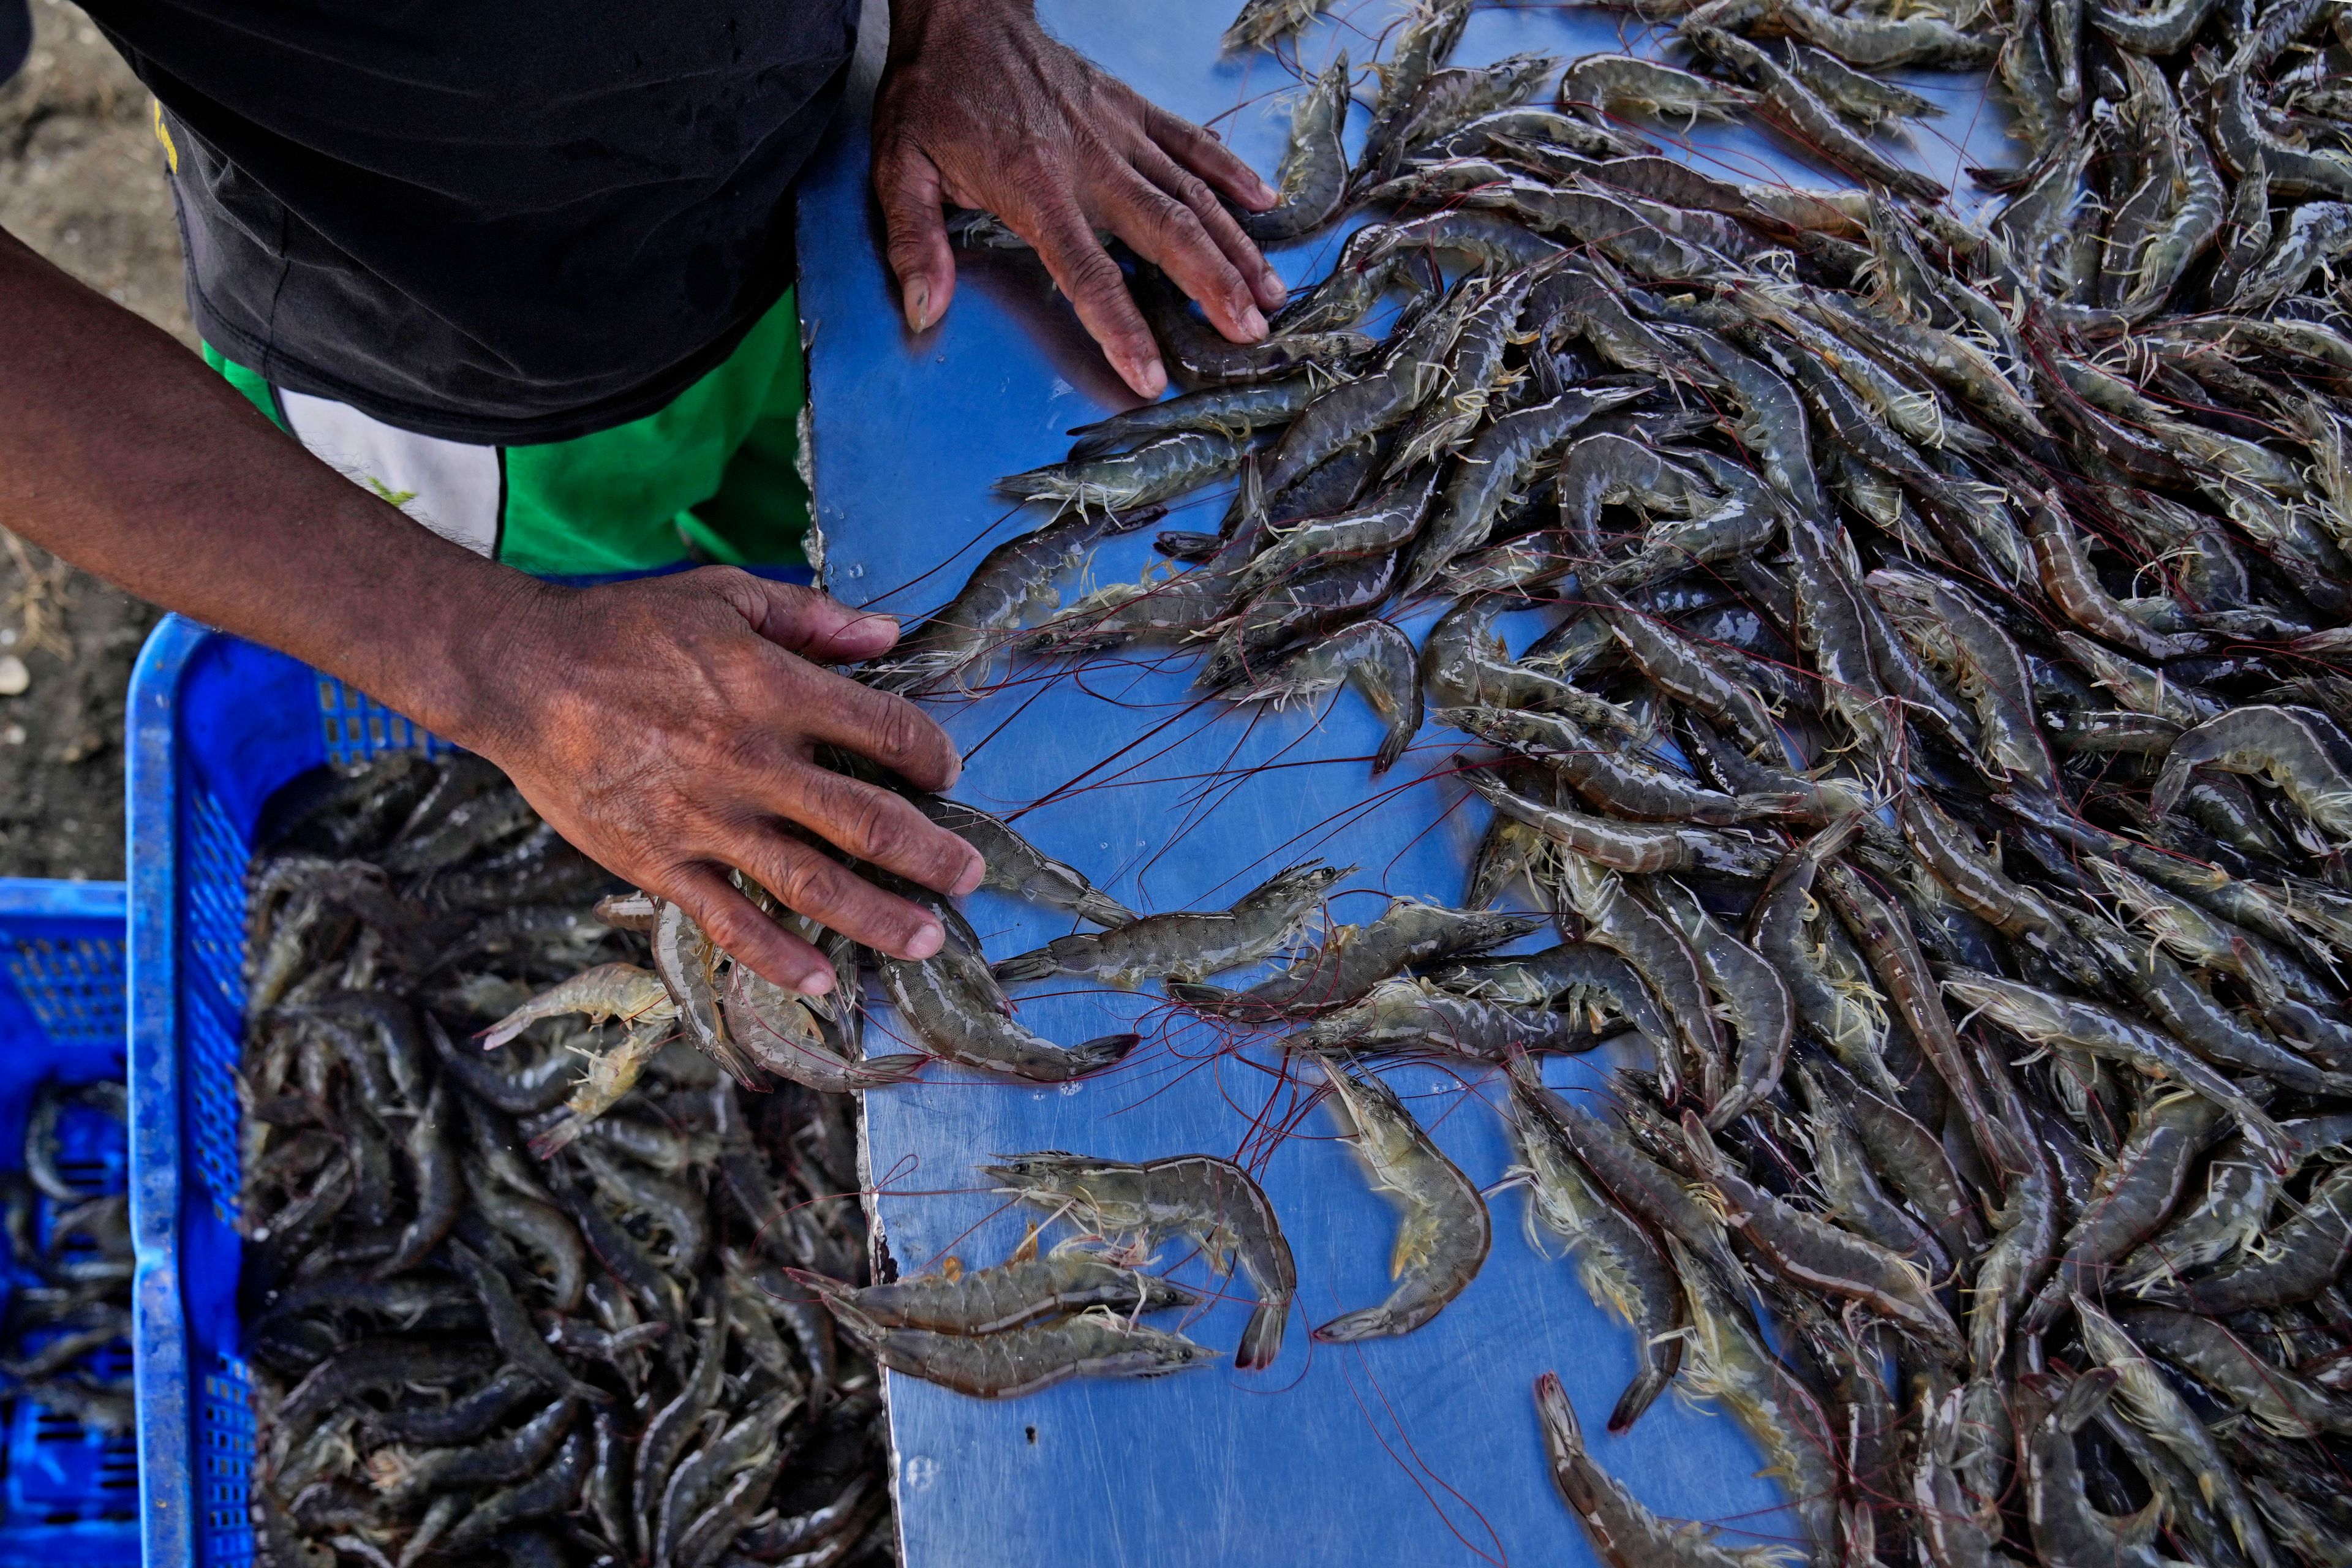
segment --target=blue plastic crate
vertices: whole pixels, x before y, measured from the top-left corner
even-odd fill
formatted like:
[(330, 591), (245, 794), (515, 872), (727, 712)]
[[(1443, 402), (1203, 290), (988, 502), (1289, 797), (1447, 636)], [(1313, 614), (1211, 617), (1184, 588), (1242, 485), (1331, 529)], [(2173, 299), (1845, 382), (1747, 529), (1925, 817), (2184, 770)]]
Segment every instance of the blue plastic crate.
[[(26, 1118), (35, 1089), (46, 1078), (76, 1082), (122, 1078), (125, 1070), (125, 885), (0, 879), (0, 1169), (19, 1166)], [(8, 1414), (0, 1465), (0, 1568), (42, 1565), (129, 1565), (140, 1563), (139, 1483), (134, 1441), (91, 1434), (70, 1417), (19, 1399)], [(125, 1188), (129, 1153), (118, 1124), (94, 1112), (71, 1112), (61, 1123), (63, 1174), (91, 1196)], [(130, 1373), (131, 1352), (120, 1347), (104, 1352), (91, 1371), (114, 1379)], [(46, 1198), (38, 1218), (45, 1237), (52, 1215)], [(20, 1282), (6, 1277), (0, 1290)]]
[[(260, 810), (278, 787), (321, 763), (354, 763), (394, 749), (439, 752), (446, 744), (373, 700), (289, 658), (173, 615), (150, 636), (132, 677), (127, 726), (130, 862), (130, 994), (132, 1223), (137, 1249), (135, 1372), (141, 1412), (137, 1455), (147, 1564), (246, 1568), (255, 1558), (247, 1500), (255, 1429), (236, 1299), (243, 1243), (234, 1228), (240, 1188), (235, 1071), (241, 1053), (246, 874)], [(762, 574), (806, 583), (803, 567)]]

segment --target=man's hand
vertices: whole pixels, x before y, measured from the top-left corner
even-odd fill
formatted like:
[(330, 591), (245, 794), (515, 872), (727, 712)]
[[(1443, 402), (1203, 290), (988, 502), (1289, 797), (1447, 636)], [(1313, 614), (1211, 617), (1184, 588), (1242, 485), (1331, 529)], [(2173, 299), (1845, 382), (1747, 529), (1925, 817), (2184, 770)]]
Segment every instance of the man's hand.
[(1156, 344), (1095, 231), (1105, 228), (1169, 274), (1232, 342), (1255, 342), (1266, 334), (1263, 311), (1283, 303), (1284, 285), (1212, 191), (1212, 185), (1252, 211), (1273, 206), (1276, 193), (1210, 133), (1156, 107), (1042, 31), (1028, 0), (892, 0), (889, 54), (874, 115), (873, 176), (908, 325), (919, 332), (941, 318), (953, 289), (954, 264), (940, 210), (944, 201), (993, 212), (1034, 247), (1123, 379), (1139, 395), (1156, 398), (1167, 385)]
[(983, 875), (981, 856), (895, 794), (815, 765), (814, 749), (826, 743), (862, 754), (925, 790), (952, 785), (961, 763), (950, 738), (914, 705), (821, 667), (876, 656), (897, 641), (896, 621), (852, 610), (815, 592), (721, 567), (578, 591), (533, 585), (503, 625), (486, 630), (473, 667), (481, 676), (457, 705), (451, 737), (497, 763), (565, 839), (628, 881), (683, 906), (722, 949), (773, 981), (813, 994), (832, 984), (830, 963), (761, 912), (727, 879), (730, 868), (745, 871), (795, 911), (898, 957), (928, 958), (944, 937), (931, 915), (862, 879), (811, 843), (809, 836), (941, 893), (969, 893)]

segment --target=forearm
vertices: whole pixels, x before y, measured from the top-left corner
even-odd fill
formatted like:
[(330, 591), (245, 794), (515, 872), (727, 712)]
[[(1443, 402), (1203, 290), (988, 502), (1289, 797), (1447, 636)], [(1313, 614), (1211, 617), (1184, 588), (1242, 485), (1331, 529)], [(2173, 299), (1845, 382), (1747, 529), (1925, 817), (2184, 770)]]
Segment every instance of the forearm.
[(272, 646), (338, 676), (446, 733), (460, 734), (481, 704), (467, 673), (496, 666), (469, 656), (535, 592), (530, 580), (446, 542), (316, 460), (165, 334), (78, 283), (0, 232), (0, 523), (88, 571), (154, 603)]

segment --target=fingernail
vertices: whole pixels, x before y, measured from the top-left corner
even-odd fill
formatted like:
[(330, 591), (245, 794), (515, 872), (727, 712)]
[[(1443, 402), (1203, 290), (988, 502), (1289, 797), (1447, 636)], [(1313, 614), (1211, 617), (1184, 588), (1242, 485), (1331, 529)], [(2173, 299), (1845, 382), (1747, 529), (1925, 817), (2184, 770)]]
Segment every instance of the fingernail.
[(918, 929), (907, 944), (906, 956), (909, 961), (921, 961), (935, 955), (944, 943), (943, 931), (939, 925), (927, 923)]
[(824, 994), (834, 986), (835, 976), (829, 968), (819, 968), (810, 972), (793, 983), (793, 989), (803, 994), (814, 996)]
[(1277, 193), (1260, 177), (1255, 181), (1255, 195), (1257, 200), (1271, 207), (1277, 200)]
[(926, 330), (929, 323), (929, 298), (927, 280), (918, 279), (907, 284), (904, 296), (905, 312), (911, 331), (919, 333)]
[(967, 896), (977, 889), (985, 877), (986, 868), (984, 860), (975, 857), (964, 874), (959, 878), (950, 890), (952, 896), (960, 897)]
[(1287, 288), (1278, 274), (1269, 266), (1262, 272), (1261, 286), (1265, 293), (1270, 296), (1272, 304), (1277, 307), (1286, 302), (1288, 297)]
[(1135, 366), (1129, 380), (1138, 392), (1147, 397), (1157, 397), (1166, 391), (1167, 380), (1163, 366), (1158, 358), (1154, 357)]
[(1266, 321), (1257, 308), (1254, 304), (1245, 308), (1240, 318), (1240, 323), (1245, 334), (1252, 340), (1263, 338), (1267, 331)]

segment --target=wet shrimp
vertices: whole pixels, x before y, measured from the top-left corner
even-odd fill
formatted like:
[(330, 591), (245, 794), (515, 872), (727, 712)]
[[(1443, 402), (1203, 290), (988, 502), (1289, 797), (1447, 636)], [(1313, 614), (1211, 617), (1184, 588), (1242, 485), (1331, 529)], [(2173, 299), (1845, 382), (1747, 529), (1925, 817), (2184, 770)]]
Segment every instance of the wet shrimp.
[(1343, 1050), (1359, 1057), (1396, 1053), (1447, 1053), (1491, 1062), (1501, 1060), (1507, 1050), (1579, 1052), (1598, 1043), (1576, 1016), (1449, 993), (1415, 979), (1391, 979), (1380, 982), (1364, 997), (1284, 1037), (1282, 1048), (1296, 1051)]
[(608, 963), (587, 970), (539, 994), (499, 1020), (481, 1038), (484, 1050), (498, 1049), (520, 1036), (530, 1026), (545, 1018), (583, 1013), (596, 1022), (619, 1021), (632, 1025), (666, 1023), (675, 1019), (677, 1011), (657, 974), (630, 963)]
[(1567, 1394), (1554, 1373), (1546, 1372), (1536, 1382), (1536, 1398), (1553, 1477), (1561, 1496), (1581, 1526), (1597, 1557), (1609, 1568), (1777, 1568), (1787, 1561), (1785, 1552), (1771, 1547), (1730, 1548), (1717, 1545), (1705, 1528), (1687, 1523), (1670, 1525), (1649, 1510), (1590, 1456)]
[(1444, 709), (1476, 706), (1557, 712), (1582, 725), (1634, 740), (1648, 740), (1648, 731), (1632, 714), (1539, 664), (1512, 659), (1492, 624), (1497, 616), (1514, 607), (1509, 595), (1475, 594), (1454, 605), (1429, 630), (1420, 655), (1421, 680), (1432, 702)]
[(1569, 1142), (1538, 1099), (1515, 1087), (1507, 1112), (1517, 1152), (1528, 1178), (1528, 1237), (1534, 1245), (1538, 1226), (1567, 1245), (1589, 1297), (1613, 1310), (1633, 1331), (1638, 1369), (1611, 1413), (1609, 1429), (1615, 1434), (1629, 1430), (1672, 1381), (1681, 1360), (1682, 1291), (1662, 1252), (1643, 1227), (1596, 1187)]
[(1543, 915), (1454, 910), (1399, 897), (1370, 924), (1333, 927), (1318, 948), (1244, 993), (1181, 983), (1170, 985), (1170, 994), (1195, 1007), (1244, 1019), (1269, 1019), (1344, 1006), (1363, 996), (1381, 982), (1402, 971), (1493, 948), (1534, 931), (1549, 921)]
[(884, 1329), (911, 1328), (946, 1334), (972, 1335), (997, 1333), (1034, 1321), (1103, 1308), (1127, 1317), (1192, 1306), (1200, 1298), (1170, 1281), (1113, 1263), (1096, 1252), (1066, 1245), (1041, 1257), (951, 1276), (933, 1273), (859, 1289), (801, 1269), (786, 1269), (788, 1276), (829, 1303), (838, 1301), (866, 1321)]
[(1683, 1136), (1699, 1176), (1717, 1194), (1727, 1221), (1779, 1276), (1808, 1289), (1855, 1300), (1906, 1331), (1930, 1351), (1957, 1362), (1961, 1353), (1961, 1333), (1915, 1265), (1877, 1244), (1791, 1205), (1753, 1183), (1724, 1156), (1695, 1112), (1683, 1113)]
[(939, 826), (961, 837), (982, 853), (987, 866), (982, 886), (1049, 907), (1067, 910), (1099, 927), (1116, 927), (1135, 920), (1134, 913), (1095, 888), (1081, 870), (1043, 854), (1003, 820), (971, 805), (935, 795), (919, 795), (912, 797), (917, 807)]
[(1535, 953), (1459, 962), (1429, 972), (1425, 978), (1435, 988), (1479, 1000), (1528, 1008), (1542, 1008), (1581, 1015), (1588, 1028), (1598, 1037), (1614, 1026), (1634, 1029), (1658, 1048), (1673, 1048), (1673, 1029), (1638, 974), (1622, 958), (1590, 943), (1568, 942)]
[(2127, 1064), (2156, 1078), (2171, 1079), (2228, 1110), (2273, 1153), (2285, 1147), (2285, 1133), (2231, 1082), (2170, 1037), (2096, 1003), (2059, 995), (1995, 975), (1953, 967), (1944, 973), (1942, 987), (1963, 1004), (2033, 1044), (2063, 1043)]
[[(1288, 142), (1276, 173), (1276, 205), (1264, 213), (1244, 213), (1238, 219), (1244, 232), (1261, 244), (1286, 242), (1318, 227), (1337, 212), (1344, 195), (1348, 178), (1348, 159), (1342, 142), (1352, 89), (1348, 57), (1342, 50), (1325, 71), (1301, 90), (1293, 110)], [(1291, 9), (1312, 12), (1327, 0), (1287, 0)]]
[(1016, 1398), (1077, 1377), (1151, 1378), (1222, 1360), (1221, 1353), (1175, 1333), (1130, 1323), (1118, 1313), (1096, 1309), (1057, 1323), (972, 1336), (866, 1323), (850, 1308), (829, 1301), (845, 1328), (871, 1356), (889, 1368), (978, 1399)]
[(1736, 1045), (1728, 1084), (1706, 1113), (1706, 1126), (1719, 1131), (1775, 1090), (1785, 1065), (1794, 1026), (1793, 1005), (1787, 984), (1764, 957), (1724, 930), (1689, 891), (1670, 879), (1658, 878), (1647, 884), (1648, 901), (1674, 925), (1690, 948), (1704, 980), (1719, 1003)]
[(902, 692), (918, 690), (956, 676), (984, 656), (999, 637), (1015, 629), (1031, 602), (1047, 593), (1051, 580), (1099, 538), (1141, 521), (1124, 523), (1114, 514), (1097, 508), (1067, 513), (992, 549), (951, 601), (907, 634), (884, 658), (860, 671), (860, 679), (881, 689)]
[(1228, 695), (1237, 703), (1265, 702), (1276, 708), (1318, 697), (1344, 683), (1353, 686), (1388, 728), (1373, 758), (1372, 777), (1381, 776), (1402, 756), (1422, 727), (1423, 706), (1417, 653), (1409, 638), (1388, 620), (1365, 620), (1301, 647), (1257, 676), (1248, 687)]
[(1282, 871), (1223, 911), (1190, 911), (1147, 916), (1106, 932), (1057, 938), (1048, 945), (996, 963), (993, 973), (999, 981), (1013, 984), (1066, 974), (1129, 986), (1150, 978), (1195, 980), (1265, 959), (1282, 946), (1319, 910), (1324, 895), (1350, 868), (1303, 865)]
[(1652, 59), (1627, 55), (1600, 54), (1580, 58), (1563, 74), (1559, 86), (1559, 100), (1565, 106), (1586, 106), (1618, 114), (1639, 114), (1691, 124), (1702, 119), (1728, 120), (1746, 105), (1743, 98), (1724, 85)]
[(1679, 824), (1635, 824), (1545, 804), (1512, 789), (1505, 778), (1466, 759), (1457, 759), (1456, 775), (1507, 819), (1525, 826), (1564, 848), (1614, 870), (1641, 874), (1688, 869), (1753, 878), (1769, 873), (1776, 857), (1764, 844), (1711, 829)]
[(1235, 1353), (1235, 1365), (1246, 1370), (1270, 1365), (1278, 1355), (1297, 1279), (1292, 1255), (1271, 1205), (1254, 1178), (1233, 1163), (1204, 1155), (1182, 1155), (1132, 1164), (1055, 1151), (1002, 1157), (979, 1167), (1014, 1196), (1037, 1207), (1073, 1211), (1103, 1235), (1139, 1236), (1150, 1241), (1181, 1237), (1197, 1243), (1221, 1275), (1238, 1268), (1260, 1298)]
[(2154, 787), (2151, 805), (2159, 814), (2171, 810), (2186, 785), (2191, 769), (2200, 766), (2261, 776), (2278, 786), (2312, 824), (2336, 842), (2352, 841), (2352, 777), (2336, 760), (2339, 752), (2352, 752), (2352, 744), (2319, 716), (2285, 708), (2258, 705), (2234, 709), (2199, 726), (2177, 741)]
[(1546, 764), (1595, 805), (1637, 821), (1688, 822), (1705, 826), (1730, 826), (1783, 816), (1795, 803), (1785, 795), (1730, 795), (1706, 787), (1634, 754), (1612, 748), (1563, 716), (1481, 706), (1437, 710), (1429, 716), (1434, 721)]
[(1438, 1148), (1386, 1084), (1372, 1075), (1349, 1072), (1327, 1058), (1315, 1058), (1331, 1090), (1331, 1102), (1346, 1140), (1367, 1166), (1375, 1189), (1393, 1196), (1403, 1211), (1390, 1263), (1395, 1288), (1383, 1304), (1342, 1314), (1313, 1331), (1318, 1342), (1342, 1343), (1403, 1334), (1424, 1325), (1470, 1285), (1486, 1259), (1491, 1241), (1489, 1213), (1481, 1192)]
[(1620, 875), (1572, 852), (1561, 858), (1556, 884), (1559, 896), (1585, 924), (1587, 940), (1618, 953), (1635, 969), (1663, 1006), (1674, 1026), (1677, 1049), (1658, 1051), (1658, 1068), (1669, 1093), (1682, 1080), (1695, 1085), (1706, 1103), (1713, 1104), (1724, 1091), (1727, 1069), (1722, 1028), (1695, 956), (1675, 926), (1631, 893)]

